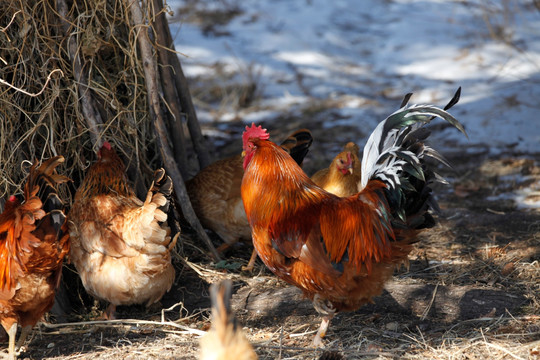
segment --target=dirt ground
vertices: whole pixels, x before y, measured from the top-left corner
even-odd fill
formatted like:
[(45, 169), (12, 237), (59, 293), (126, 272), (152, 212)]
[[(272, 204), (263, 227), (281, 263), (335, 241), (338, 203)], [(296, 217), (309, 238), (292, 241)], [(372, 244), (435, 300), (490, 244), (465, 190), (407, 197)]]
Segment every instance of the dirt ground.
[[(451, 184), (437, 187), (436, 191), (441, 209), (436, 226), (424, 232), (410, 258), (410, 266), (399, 269), (380, 297), (355, 312), (338, 314), (332, 321), (325, 342), (325, 351), (332, 351), (352, 359), (540, 359), (540, 209), (526, 205), (540, 199), (540, 153), (519, 154), (510, 146), (493, 155), (488, 144), (465, 148), (444, 142), (443, 154), (453, 166), (453, 170), (441, 167), (440, 172)], [(197, 359), (199, 338), (210, 327), (208, 285), (226, 278), (234, 281), (233, 309), (260, 359), (318, 359), (324, 350), (311, 348), (311, 341), (320, 323), (320, 317), (298, 290), (277, 279), (259, 261), (252, 273), (241, 272), (241, 266), (247, 264), (251, 251), (250, 244), (240, 244), (227, 252), (223, 262), (213, 263), (204, 246), (184, 227), (175, 258), (177, 276), (172, 289), (159, 304), (148, 309), (141, 306), (119, 307), (117, 313), (119, 320), (103, 321), (98, 319), (107, 304), (97, 304), (87, 296), (71, 266), (65, 267), (63, 290), (70, 302), (61, 306), (72, 310), (64, 314), (49, 315), (36, 326), (19, 359), (77, 359)], [(350, 125), (336, 109), (341, 106), (334, 99), (314, 99), (301, 110), (264, 124), (277, 142), (293, 130), (304, 127), (312, 131), (315, 140), (304, 163), (308, 175), (328, 165), (341, 146), (352, 140), (366, 137), (372, 129)], [(233, 97), (239, 108), (256, 107), (261, 85), (255, 80), (229, 86), (226, 74), (222, 78), (188, 79), (197, 104), (219, 104)], [(238, 153), (243, 123), (239, 120), (225, 123), (203, 124), (204, 133), (220, 135), (207, 139), (216, 159)], [(381, 89), (380, 83), (373, 82), (373, 93), (366, 94), (364, 107), (388, 114), (395, 110), (402, 98), (390, 98), (396, 89)], [(207, 20), (207, 31), (217, 36), (220, 22), (212, 14), (205, 13), (192, 21)], [(232, 11), (218, 16), (229, 18), (237, 14)], [(1, 349), (8, 345), (0, 333)], [(434, 125), (434, 134), (442, 128), (440, 122)], [(222, 243), (214, 236), (216, 247)]]
[[(445, 154), (455, 169), (440, 168), (441, 173), (450, 180), (450, 185), (436, 188), (441, 209), (438, 226), (424, 232), (419, 243), (411, 255), (409, 269), (401, 268), (376, 302), (351, 313), (341, 313), (332, 321), (326, 339), (326, 350), (336, 351), (349, 359), (428, 359), (473, 359), (480, 358), (537, 359), (540, 353), (540, 294), (538, 281), (540, 274), (540, 210), (520, 208), (515, 200), (500, 195), (535, 187), (540, 180), (539, 154), (510, 154), (492, 157), (482, 150), (473, 155), (458, 150)], [(199, 335), (209, 328), (208, 284), (226, 278), (232, 279), (234, 284), (233, 307), (260, 359), (317, 359), (323, 351), (309, 347), (320, 320), (309, 301), (302, 298), (300, 291), (278, 280), (259, 261), (253, 273), (242, 272), (239, 267), (247, 263), (250, 253), (250, 245), (240, 245), (227, 252), (225, 262), (213, 264), (202, 245), (185, 228), (176, 258), (177, 278), (172, 290), (162, 300), (161, 305), (148, 309), (138, 306), (118, 308), (118, 320), (107, 322), (97, 320), (105, 304), (96, 304), (87, 297), (69, 268), (64, 273), (73, 311), (58, 318), (49, 317), (34, 330), (32, 339), (20, 359), (197, 359)], [(313, 129), (315, 141), (306, 161), (306, 171), (310, 173), (332, 157), (331, 137), (321, 124), (329, 119), (326, 114), (308, 123), (299, 119), (283, 121), (280, 133), (286, 134), (291, 128), (307, 126)], [(219, 149), (223, 155), (238, 145), (236, 141)], [(360, 130), (336, 128), (330, 130), (341, 133)], [(231, 133), (239, 132), (240, 124), (233, 125)], [(539, 193), (530, 192), (528, 201)]]

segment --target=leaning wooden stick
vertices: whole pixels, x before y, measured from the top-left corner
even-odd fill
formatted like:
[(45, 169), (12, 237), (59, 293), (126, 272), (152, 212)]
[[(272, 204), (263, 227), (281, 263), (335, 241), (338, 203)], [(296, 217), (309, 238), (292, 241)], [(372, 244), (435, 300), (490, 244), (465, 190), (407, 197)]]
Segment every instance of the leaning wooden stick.
[(139, 45), (147, 89), (148, 99), (151, 112), (153, 112), (153, 121), (154, 127), (157, 137), (158, 146), (168, 175), (172, 178), (177, 199), (187, 220), (207, 246), (215, 260), (220, 260), (219, 255), (195, 214), (189, 199), (182, 176), (174, 159), (172, 151), (167, 141), (167, 131), (161, 111), (157, 80), (156, 62), (154, 61), (151, 44), (148, 35), (146, 23), (144, 25), (142, 12), (138, 1), (134, 1), (126, 0), (126, 7), (130, 8), (133, 23)]

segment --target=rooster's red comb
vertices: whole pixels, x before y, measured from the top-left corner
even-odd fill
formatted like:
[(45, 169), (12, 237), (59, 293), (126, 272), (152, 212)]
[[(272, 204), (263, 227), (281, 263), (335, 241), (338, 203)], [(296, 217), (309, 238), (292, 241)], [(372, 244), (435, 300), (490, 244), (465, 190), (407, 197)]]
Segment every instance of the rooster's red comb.
[(258, 139), (265, 140), (269, 139), (269, 134), (266, 129), (263, 129), (262, 126), (257, 126), (256, 127), (254, 123), (252, 123), (251, 127), (247, 126), (246, 127), (242, 137), (244, 145), (251, 138), (256, 138)]

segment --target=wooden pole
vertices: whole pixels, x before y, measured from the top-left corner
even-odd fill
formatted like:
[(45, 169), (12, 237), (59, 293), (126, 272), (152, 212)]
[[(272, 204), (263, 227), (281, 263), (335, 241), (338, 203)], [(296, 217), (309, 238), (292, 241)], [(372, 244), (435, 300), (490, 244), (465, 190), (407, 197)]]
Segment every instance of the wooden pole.
[(154, 0), (154, 13), (152, 27), (154, 31), (157, 47), (160, 78), (163, 89), (164, 99), (168, 108), (167, 115), (169, 134), (171, 137), (174, 154), (181, 173), (185, 179), (188, 175), (188, 164), (186, 152), (186, 140), (182, 123), (184, 116), (180, 107), (179, 98), (177, 93), (174, 78), (174, 72), (170, 60), (169, 40), (167, 38), (168, 25), (165, 13), (162, 9), (163, 6), (156, 0)]
[(158, 146), (163, 160), (165, 169), (173, 181), (176, 196), (186, 219), (194, 229), (199, 237), (205, 242), (215, 261), (221, 260), (219, 255), (200, 223), (191, 205), (182, 176), (174, 159), (172, 151), (168, 143), (167, 136), (167, 129), (161, 111), (158, 82), (157, 81), (156, 61), (154, 60), (151, 43), (148, 34), (148, 26), (144, 23), (142, 12), (138, 0), (126, 0), (126, 5), (130, 10), (132, 17), (133, 24), (139, 46), (147, 88), (148, 100), (150, 109), (153, 116), (153, 123), (156, 134)]
[[(164, 35), (164, 41), (171, 50), (167, 52), (168, 54), (168, 64), (172, 65), (174, 75), (173, 77), (182, 110), (186, 115), (188, 127), (193, 145), (198, 158), (200, 170), (211, 164), (211, 158), (203, 136), (192, 100), (187, 81), (185, 77), (173, 43), (168, 23), (163, 27)], [(163, 0), (155, 0), (155, 9), (163, 9)], [(162, 18), (166, 23), (166, 17)]]

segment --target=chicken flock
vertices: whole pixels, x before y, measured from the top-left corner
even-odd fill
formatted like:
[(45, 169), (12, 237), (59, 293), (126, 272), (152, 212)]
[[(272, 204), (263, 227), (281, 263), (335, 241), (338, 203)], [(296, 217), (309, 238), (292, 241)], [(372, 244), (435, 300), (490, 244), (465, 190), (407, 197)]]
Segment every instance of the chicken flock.
[[(301, 289), (323, 319), (313, 342), (313, 346), (321, 346), (330, 321), (337, 312), (355, 310), (379, 295), (396, 266), (406, 261), (419, 232), (434, 225), (435, 221), (431, 213), (438, 208), (430, 186), (435, 181), (444, 181), (434, 170), (433, 162), (425, 162), (428, 157), (446, 164), (444, 157), (423, 142), (430, 134), (424, 126), (438, 116), (465, 134), (463, 126), (446, 111), (459, 100), (459, 90), (444, 110), (430, 105), (407, 105), (408, 97), (401, 107), (378, 125), (366, 143), (361, 160), (359, 145), (347, 143), (326, 169), (321, 169), (310, 178), (300, 167), (314, 139), (307, 128), (295, 131), (278, 146), (270, 140), (268, 132), (260, 126), (247, 126), (243, 134), (243, 152), (233, 157), (217, 161), (185, 184), (194, 209), (202, 224), (224, 240), (219, 250), (224, 251), (239, 241), (249, 241), (255, 248), (246, 270), (252, 270), (257, 254), (267, 268), (279, 278)], [(0, 321), (9, 336), (8, 358), (13, 360), (32, 328), (52, 306), (60, 283), (63, 263), (70, 262), (74, 265), (87, 292), (92, 296), (109, 304), (102, 317), (114, 320), (116, 306), (136, 304), (153, 305), (174, 285), (175, 273), (172, 256), (179, 234), (172, 234), (167, 221), (173, 188), (171, 179), (163, 169), (157, 169), (143, 201), (137, 197), (128, 180), (124, 163), (109, 142), (104, 143), (78, 188), (70, 207), (61, 201), (58, 189), (70, 180), (56, 171), (65, 158), (57, 156), (30, 167), (21, 195), (8, 197), (0, 220)], [(225, 284), (213, 289), (214, 327), (232, 330), (237, 326), (229, 321), (231, 284)], [(241, 333), (234, 341), (247, 349), (245, 358), (257, 358)], [(208, 351), (204, 341), (201, 345), (205, 358), (220, 358), (206, 355)], [(15, 342), (18, 325), (22, 328), (19, 342)]]

